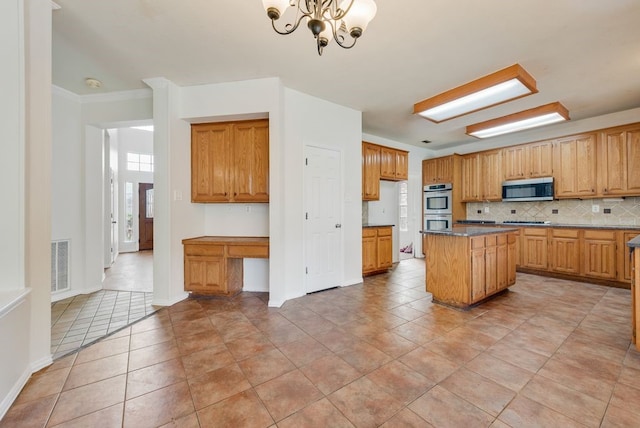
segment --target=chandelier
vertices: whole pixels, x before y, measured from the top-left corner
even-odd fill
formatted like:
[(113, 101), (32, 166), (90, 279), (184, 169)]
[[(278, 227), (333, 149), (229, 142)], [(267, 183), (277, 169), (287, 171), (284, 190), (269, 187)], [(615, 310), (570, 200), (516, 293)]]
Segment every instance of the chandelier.
[[(317, 43), (318, 54), (322, 55), (323, 50), (333, 38), (341, 48), (349, 49), (354, 46), (365, 30), (368, 24), (375, 16), (377, 9), (374, 0), (262, 0), (267, 16), (271, 19), (273, 28), (278, 34), (285, 35), (293, 33), (299, 26), (302, 21), (306, 22), (307, 26), (311, 31)], [(296, 12), (294, 20), (280, 29), (276, 26), (276, 22), (284, 13), (288, 7), (295, 8)]]

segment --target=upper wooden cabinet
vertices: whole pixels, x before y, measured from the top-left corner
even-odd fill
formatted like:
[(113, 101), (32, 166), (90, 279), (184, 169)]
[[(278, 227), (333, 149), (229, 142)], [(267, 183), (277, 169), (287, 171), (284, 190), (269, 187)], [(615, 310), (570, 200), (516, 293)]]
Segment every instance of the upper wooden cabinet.
[(269, 161), (269, 129), (268, 120), (255, 120), (251, 121), (196, 124), (191, 125), (191, 202), (269, 202), (268, 183)]
[(454, 180), (454, 157), (458, 155), (453, 155), (449, 156), (423, 160), (423, 186), (425, 185), (437, 183), (452, 183)]
[(559, 199), (564, 198), (579, 198), (596, 196), (597, 179), (596, 154), (597, 133), (588, 133), (559, 139), (554, 141), (554, 158), (555, 197)]
[(462, 201), (466, 202), (479, 201), (494, 201), (501, 200), (503, 175), (502, 174), (502, 154), (500, 150), (494, 150), (490, 151), (470, 154), (462, 157)]
[(552, 141), (545, 141), (518, 146), (507, 147), (502, 150), (504, 179), (509, 180), (543, 177), (548, 177), (553, 175), (553, 146)]
[(364, 142), (362, 144), (362, 198), (364, 201), (375, 200), (379, 200), (380, 188), (380, 166), (381, 148), (377, 145)]
[(362, 141), (362, 201), (379, 200), (380, 186), (380, 180), (400, 181), (408, 179), (408, 152)]
[(408, 180), (408, 152), (382, 146), (380, 146), (380, 179), (393, 181)]
[(601, 133), (598, 156), (598, 192), (603, 196), (623, 196), (640, 194), (640, 124), (606, 130)]

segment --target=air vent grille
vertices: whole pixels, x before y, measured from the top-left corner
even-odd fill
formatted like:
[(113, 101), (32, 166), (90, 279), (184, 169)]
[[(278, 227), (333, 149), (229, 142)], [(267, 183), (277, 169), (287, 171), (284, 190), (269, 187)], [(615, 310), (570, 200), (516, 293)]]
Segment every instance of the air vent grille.
[(70, 286), (69, 281), (69, 271), (70, 249), (70, 240), (60, 240), (51, 242), (51, 292), (55, 292), (59, 291), (68, 290)]

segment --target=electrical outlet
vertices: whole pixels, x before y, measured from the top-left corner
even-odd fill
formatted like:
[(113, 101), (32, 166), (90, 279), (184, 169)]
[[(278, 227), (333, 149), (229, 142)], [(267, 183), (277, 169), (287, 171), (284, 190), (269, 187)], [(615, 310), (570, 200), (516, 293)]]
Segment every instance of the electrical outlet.
[(592, 204), (592, 213), (597, 213), (601, 210), (600, 209), (599, 205), (594, 204), (593, 206)]
[(490, 212), (490, 208), (487, 206), (488, 207), (484, 207), (484, 211), (485, 213), (489, 213)]

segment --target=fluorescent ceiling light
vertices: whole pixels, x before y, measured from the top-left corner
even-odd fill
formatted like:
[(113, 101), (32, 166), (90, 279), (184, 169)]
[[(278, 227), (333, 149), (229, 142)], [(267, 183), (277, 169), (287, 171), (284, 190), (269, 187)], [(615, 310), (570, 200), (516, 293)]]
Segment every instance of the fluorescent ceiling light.
[(437, 123), (532, 94), (538, 93), (535, 79), (518, 64), (511, 66), (458, 87), (414, 104), (414, 114), (418, 114), (433, 122)]
[(467, 126), (466, 130), (466, 134), (479, 138), (487, 138), (550, 124), (562, 121), (569, 120), (569, 114), (567, 109), (559, 102), (553, 103), (487, 121)]
[(150, 126), (132, 126), (131, 129), (135, 129), (147, 131), (154, 131), (154, 126), (152, 125), (148, 125)]

